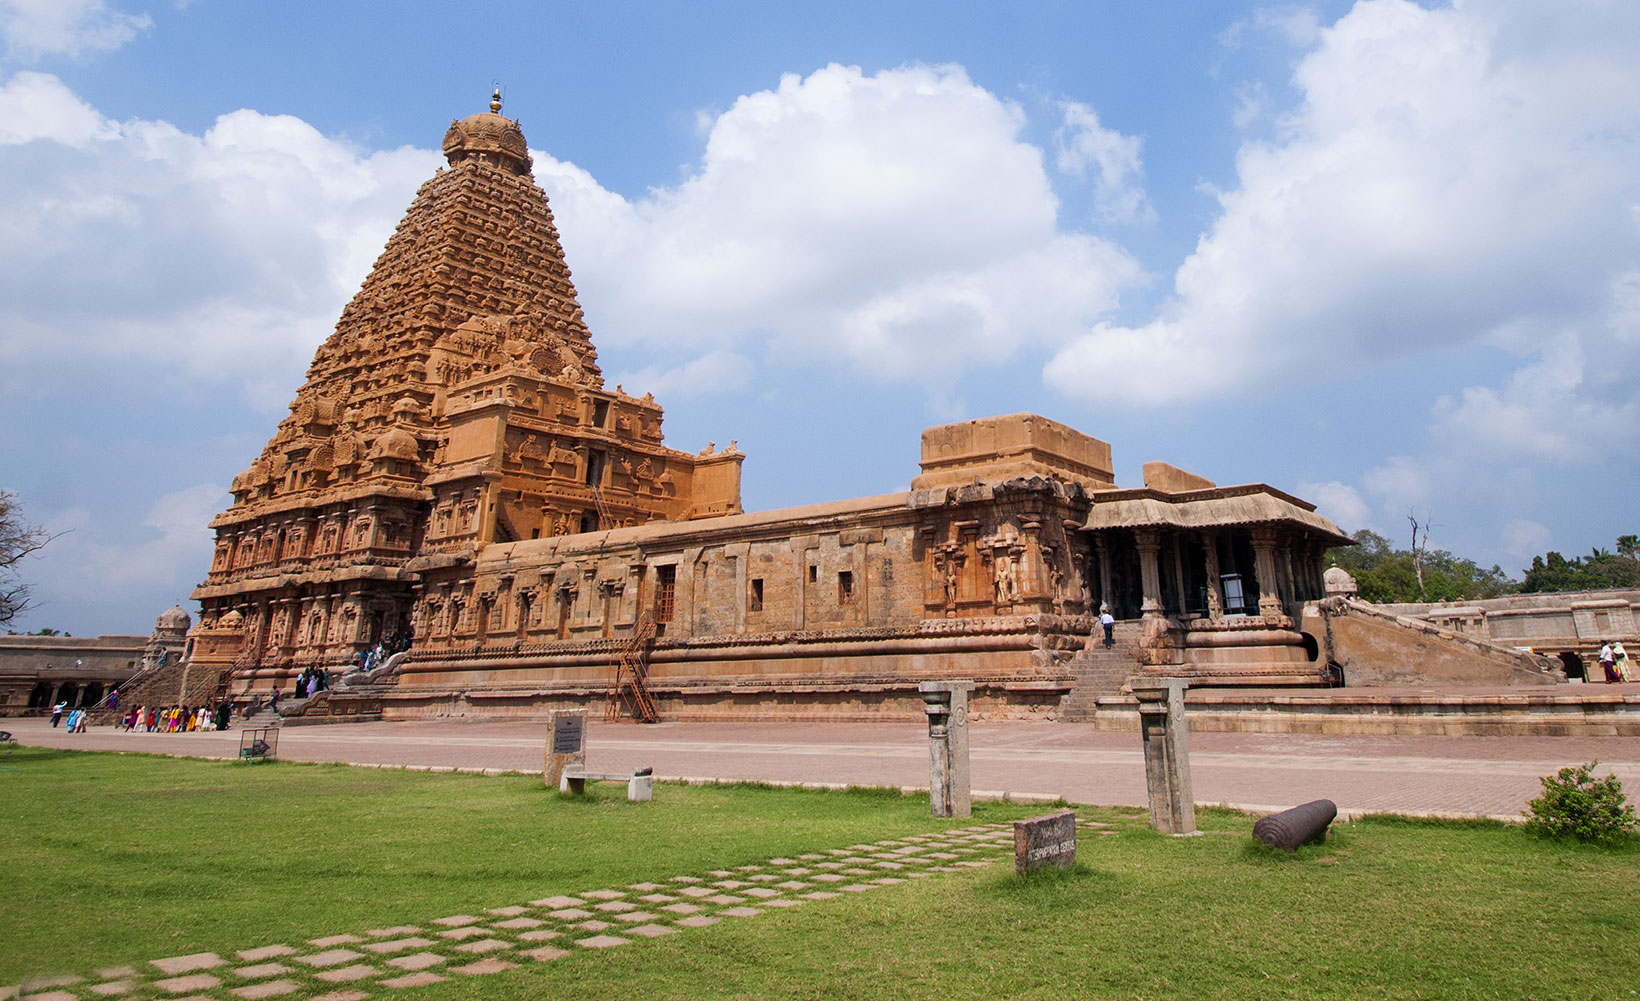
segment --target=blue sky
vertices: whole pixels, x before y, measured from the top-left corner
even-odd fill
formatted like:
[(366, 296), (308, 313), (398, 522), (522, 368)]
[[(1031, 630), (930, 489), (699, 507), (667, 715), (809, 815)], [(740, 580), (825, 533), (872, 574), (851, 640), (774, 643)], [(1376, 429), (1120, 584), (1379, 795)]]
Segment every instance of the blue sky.
[(204, 575), (211, 544), (205, 525), (282, 416), (312, 356), (424, 178), (449, 120), (480, 110), (496, 84), (531, 141), (607, 378), (666, 406), (668, 443), (685, 450), (736, 439), (746, 452), (744, 503), (762, 509), (903, 489), (915, 473), (919, 430), (943, 421), (1032, 409), (1112, 442), (1119, 484), (1139, 486), (1142, 463), (1162, 458), (1225, 484), (1260, 480), (1312, 499), (1343, 527), (1406, 537), (1408, 513), (1434, 521), (1431, 544), (1516, 572), (1546, 548), (1579, 554), (1635, 530), (1640, 359), (1640, 7), (1628, 2), (1225, 4), (619, 4), (277, 3), (0, 0), (0, 418), (0, 484), (61, 537), (27, 566), (38, 604), (13, 627), (139, 633)]

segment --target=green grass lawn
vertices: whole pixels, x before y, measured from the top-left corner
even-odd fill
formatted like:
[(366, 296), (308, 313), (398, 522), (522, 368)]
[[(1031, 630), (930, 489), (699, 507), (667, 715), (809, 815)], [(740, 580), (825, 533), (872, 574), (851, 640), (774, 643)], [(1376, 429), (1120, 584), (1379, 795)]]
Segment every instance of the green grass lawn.
[[(1336, 826), (1329, 843), (1282, 856), (1250, 841), (1251, 817), (1205, 810), (1199, 839), (1156, 836), (1135, 811), (1081, 809), (1078, 816), (1110, 823), (1111, 835), (1083, 834), (1076, 870), (1022, 880), (1002, 866), (941, 875), (598, 952), (586, 951), (491, 977), (453, 980), (397, 996), (434, 999), (466, 997), (783, 998), (1126, 997), (1617, 998), (1640, 988), (1640, 850), (1562, 847), (1534, 841), (1510, 826), (1373, 820)], [(880, 793), (827, 793), (740, 786), (657, 786), (655, 803), (627, 804), (618, 785), (601, 786), (588, 801), (556, 796), (528, 777), (488, 777), (279, 763), (260, 766), (22, 748), (0, 753), (0, 836), (6, 875), (0, 898), (0, 985), (34, 972), (77, 972), (195, 951), (223, 951), (403, 923), (544, 897), (689, 874), (953, 826), (927, 817), (927, 799)], [(1041, 807), (981, 803), (976, 821), (1004, 820), (1043, 811)]]

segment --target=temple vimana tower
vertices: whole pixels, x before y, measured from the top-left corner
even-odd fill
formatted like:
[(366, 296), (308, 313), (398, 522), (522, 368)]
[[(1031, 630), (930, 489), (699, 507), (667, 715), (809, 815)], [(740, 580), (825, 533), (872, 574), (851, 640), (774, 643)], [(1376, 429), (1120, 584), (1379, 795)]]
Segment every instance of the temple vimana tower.
[[(243, 699), (281, 686), (310, 666), (348, 674), (362, 650), (410, 648), (367, 676), (357, 673), (299, 710), (314, 715), (528, 714), (591, 701), (623, 715), (676, 717), (866, 715), (916, 706), (919, 679), (972, 677), (979, 711), (1058, 714), (1131, 673), (1155, 669), (1221, 683), (1322, 683), (1315, 639), (1301, 631), (1297, 604), (1323, 596), (1321, 554), (1344, 537), (1309, 504), (1262, 484), (1224, 488), (1160, 462), (1146, 465), (1143, 488), (1117, 488), (1108, 444), (1042, 417), (1022, 413), (930, 428), (923, 433), (921, 469), (906, 492), (753, 514), (740, 508), (741, 451), (676, 451), (663, 444), (663, 410), (652, 396), (607, 390), (551, 214), (518, 123), (501, 115), (498, 94), (487, 111), (451, 123), (442, 143), (449, 164), (424, 184), (311, 365), (285, 419), (231, 487), (234, 503), (212, 521), (216, 546), (191, 644), (190, 669)], [(1102, 605), (1122, 621), (1114, 649), (1095, 641)]]

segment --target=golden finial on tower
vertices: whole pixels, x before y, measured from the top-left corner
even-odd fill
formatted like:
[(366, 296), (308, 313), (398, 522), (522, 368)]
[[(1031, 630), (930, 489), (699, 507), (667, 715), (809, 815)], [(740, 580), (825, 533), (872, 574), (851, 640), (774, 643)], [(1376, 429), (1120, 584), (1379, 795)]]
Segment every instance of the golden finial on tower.
[(502, 100), (498, 86), (493, 92), (489, 106), (492, 113), (499, 113), (502, 106)]

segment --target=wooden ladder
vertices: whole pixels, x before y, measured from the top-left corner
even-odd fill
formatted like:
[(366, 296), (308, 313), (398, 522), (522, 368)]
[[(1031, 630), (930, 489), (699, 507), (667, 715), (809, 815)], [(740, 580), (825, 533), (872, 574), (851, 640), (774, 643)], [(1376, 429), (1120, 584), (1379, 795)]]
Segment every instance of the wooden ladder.
[(659, 715), (653, 698), (647, 687), (647, 658), (656, 635), (656, 625), (648, 612), (641, 615), (632, 635), (619, 648), (614, 684), (610, 691), (606, 708), (605, 720), (613, 722), (628, 716), (639, 722), (658, 722)]

